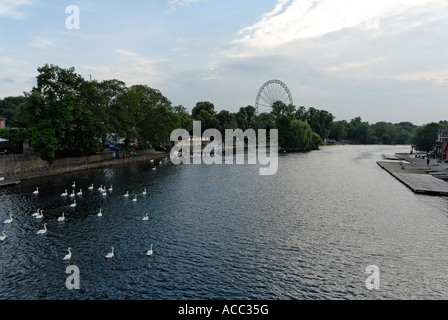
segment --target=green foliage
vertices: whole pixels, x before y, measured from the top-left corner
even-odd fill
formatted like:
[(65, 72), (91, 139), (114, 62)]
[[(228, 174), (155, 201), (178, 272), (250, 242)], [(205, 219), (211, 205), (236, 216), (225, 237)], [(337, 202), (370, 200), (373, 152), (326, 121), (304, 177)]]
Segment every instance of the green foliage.
[(20, 110), (20, 106), (27, 100), (24, 96), (18, 96), (16, 97), (7, 97), (2, 100), (0, 100), (0, 115), (8, 119), (9, 126), (14, 126), (16, 118)]
[(23, 152), (23, 141), (24, 141), (26, 137), (26, 133), (24, 129), (13, 129), (9, 128), (3, 129), (0, 128), (0, 138), (2, 138), (8, 140), (8, 142), (4, 142), (0, 144), (0, 151), (6, 150), (11, 153), (19, 153)]
[(348, 128), (350, 124), (346, 123), (348, 122), (344, 120), (342, 121), (334, 122), (331, 128), (330, 132), (330, 136), (338, 141), (345, 140), (347, 137), (349, 133), (349, 129)]
[(334, 116), (326, 110), (319, 110), (312, 107), (305, 113), (306, 122), (310, 125), (311, 129), (324, 139), (330, 138), (329, 137), (334, 119)]
[(86, 155), (93, 154), (103, 149), (104, 143), (110, 140), (123, 141), (125, 146), (129, 146), (130, 142), (140, 138), (145, 146), (167, 147), (170, 143), (170, 132), (182, 125), (186, 125), (192, 128), (192, 120), (184, 108), (173, 108), (170, 101), (162, 95), (160, 91), (140, 84), (127, 89), (126, 84), (118, 80), (95, 81), (89, 82), (84, 80), (80, 75), (76, 74), (74, 68), (66, 69), (51, 65), (45, 65), (38, 69), (37, 84), (30, 93), (26, 94), (16, 113), (16, 125), (26, 129), (26, 137), (34, 151), (40, 154), (42, 158), (51, 163), (57, 154), (72, 155)]
[(299, 120), (293, 120), (291, 123), (292, 129), (295, 135), (296, 142), (295, 149), (303, 150), (304, 151), (309, 150), (313, 150), (318, 149), (318, 147), (321, 143), (321, 137), (311, 129), (311, 127), (306, 122)]
[(238, 112), (234, 114), (235, 119), (237, 123), (237, 127), (243, 130), (244, 131), (248, 129), (249, 128), (254, 128), (254, 123), (256, 116), (256, 111), (255, 107), (248, 105), (250, 106), (240, 108)]
[(198, 102), (194, 108), (192, 110), (192, 118), (197, 119), (202, 111), (204, 111), (211, 115), (215, 116), (215, 110), (214, 105), (210, 102)]
[(254, 128), (256, 131), (262, 129), (269, 130), (278, 128), (276, 126), (276, 122), (273, 116), (269, 113), (262, 113), (254, 118)]
[(396, 139), (396, 143), (399, 144), (406, 145), (404, 144), (409, 144), (411, 139), (411, 133), (405, 129), (402, 129), (398, 134)]
[(392, 139), (391, 136), (385, 133), (386, 134), (381, 135), (381, 143), (385, 145), (387, 145), (391, 144)]
[(209, 129), (220, 129), (220, 122), (217, 118), (214, 106), (211, 102), (198, 102), (192, 111), (192, 118), (197, 121), (201, 121), (202, 131)]
[(220, 123), (220, 127), (222, 132), (226, 129), (232, 129), (234, 130), (238, 128), (238, 124), (236, 120), (235, 115), (226, 110), (223, 110), (218, 113), (216, 117)]
[(412, 143), (417, 150), (424, 151), (430, 151), (434, 143), (437, 139), (438, 131), (446, 127), (442, 124), (438, 123), (430, 123), (418, 128), (415, 131), (412, 139)]
[(74, 68), (64, 69), (51, 64), (38, 68), (37, 85), (22, 97), (10, 97), (0, 100), (0, 114), (8, 118), (8, 124), (24, 129), (14, 137), (14, 143), (27, 139), (33, 149), (50, 163), (58, 154), (81, 155), (93, 154), (103, 149), (104, 142), (115, 142), (124, 141), (124, 146), (129, 148), (132, 142), (138, 140), (146, 147), (150, 146), (166, 148), (170, 145), (170, 134), (174, 129), (182, 128), (192, 132), (194, 120), (201, 121), (203, 130), (210, 129), (226, 130), (239, 128), (245, 131), (249, 128), (270, 130), (279, 129), (279, 143), (282, 148), (293, 150), (312, 150), (317, 148), (323, 139), (354, 140), (364, 144), (406, 144), (412, 142), (421, 148), (425, 149), (434, 142), (439, 127), (448, 125), (443, 123), (417, 127), (408, 121), (395, 124), (384, 122), (370, 124), (357, 117), (349, 121), (334, 121), (335, 117), (330, 112), (312, 107), (307, 109), (303, 106), (297, 108), (279, 101), (275, 102), (270, 113), (256, 114), (256, 109), (252, 106), (241, 107), (235, 114), (225, 110), (216, 113), (214, 103), (206, 101), (198, 102), (189, 114), (186, 108), (180, 105), (173, 107), (168, 99), (158, 90), (145, 85), (138, 85), (127, 87), (125, 83), (117, 79), (101, 81), (87, 81), (75, 72)]

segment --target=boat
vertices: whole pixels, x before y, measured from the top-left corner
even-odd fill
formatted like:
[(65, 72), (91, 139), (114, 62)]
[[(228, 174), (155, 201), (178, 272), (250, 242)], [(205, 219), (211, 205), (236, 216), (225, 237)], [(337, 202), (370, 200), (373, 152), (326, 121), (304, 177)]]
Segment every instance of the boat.
[(329, 140), (325, 139), (324, 141), (324, 145), (328, 146), (341, 145), (341, 142), (334, 140)]

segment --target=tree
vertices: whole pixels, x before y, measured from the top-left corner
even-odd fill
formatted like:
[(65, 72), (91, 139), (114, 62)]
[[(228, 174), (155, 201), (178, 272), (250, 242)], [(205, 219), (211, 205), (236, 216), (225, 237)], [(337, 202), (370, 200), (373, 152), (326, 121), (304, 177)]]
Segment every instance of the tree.
[(405, 145), (410, 143), (411, 135), (407, 130), (403, 129), (398, 133), (396, 140), (396, 143), (399, 144)]
[(26, 97), (24, 96), (18, 96), (14, 97), (7, 97), (2, 100), (0, 100), (0, 115), (5, 117), (7, 118), (9, 123), (13, 125), (14, 125), (17, 114), (19, 113), (20, 107), (26, 101)]
[(190, 115), (185, 107), (181, 105), (179, 105), (174, 107), (174, 113), (179, 117), (180, 123), (180, 128), (184, 129), (190, 132), (192, 132), (193, 128), (193, 121), (194, 121)]
[(314, 132), (324, 139), (327, 139), (329, 136), (334, 117), (332, 114), (325, 110), (320, 110), (310, 107), (305, 115), (306, 121), (310, 126)]
[(268, 131), (272, 129), (276, 129), (276, 122), (273, 116), (269, 113), (262, 113), (254, 118), (254, 129), (257, 130), (264, 129)]
[(297, 147), (298, 142), (297, 141), (297, 132), (294, 132), (294, 128), (292, 126), (291, 119), (285, 115), (281, 115), (277, 118), (276, 125), (278, 132), (279, 145), (281, 148), (285, 148), (289, 149)]
[(307, 111), (305, 107), (304, 106), (300, 106), (300, 107), (296, 109), (296, 111), (294, 115), (295, 119), (303, 121), (306, 121), (306, 117)]
[(238, 124), (235, 118), (234, 114), (233, 114), (226, 110), (223, 110), (218, 113), (216, 117), (220, 123), (221, 132), (222, 131), (226, 129), (232, 129), (234, 130), (238, 128)]
[[(248, 106), (240, 108), (238, 114), (241, 115), (244, 120), (240, 120), (241, 122), (246, 124), (246, 129), (249, 128), (253, 128), (253, 123), (255, 119), (256, 115), (256, 108), (250, 105), (248, 105)], [(239, 127), (239, 128), (244, 129), (243, 127)], [(235, 117), (238, 118), (238, 116)]]
[(235, 120), (237, 124), (237, 128), (241, 129), (244, 131), (248, 129), (249, 127), (247, 123), (246, 117), (245, 116), (243, 112), (239, 111), (236, 113), (234, 113)]
[(197, 116), (196, 120), (201, 122), (201, 126), (203, 132), (209, 129), (219, 129), (220, 125), (219, 121), (216, 117), (205, 110), (201, 110), (199, 115)]
[(281, 101), (277, 101), (272, 105), (272, 109), (271, 113), (275, 119), (277, 119), (281, 116), (284, 116), (291, 117), (294, 115), (295, 111), (295, 107), (292, 105), (287, 105)]
[(171, 107), (171, 103), (159, 90), (151, 88), (145, 85), (134, 85), (129, 90), (130, 97), (128, 101), (130, 106), (129, 108), (135, 117), (135, 123), (134, 134), (131, 133), (127, 139), (134, 139), (138, 136), (142, 137), (144, 144), (164, 148), (170, 145), (170, 135), (172, 131), (180, 127), (181, 123), (179, 116), (175, 114), (175, 110)]
[(437, 139), (438, 132), (443, 126), (438, 123), (430, 123), (418, 128), (415, 131), (412, 139), (412, 143), (417, 150), (424, 151), (430, 151), (434, 143)]
[(213, 103), (209, 102), (198, 102), (194, 108), (192, 110), (192, 117), (193, 119), (197, 119), (201, 112), (203, 110), (210, 114), (210, 115), (215, 116), (215, 109)]
[(12, 128), (0, 129), (0, 138), (2, 138), (7, 140), (9, 141), (1, 144), (2, 151), (6, 149), (9, 153), (22, 153), (23, 151), (23, 142), (25, 141), (26, 137), (26, 129)]
[(332, 125), (330, 133), (330, 137), (331, 137), (338, 141), (346, 139), (346, 138), (348, 134), (347, 125), (348, 125), (347, 121), (343, 120), (342, 121), (334, 122)]
[(87, 101), (85, 102), (95, 108), (94, 111), (96, 118), (96, 122), (98, 134), (101, 138), (103, 144), (105, 144), (110, 137), (114, 135), (122, 137), (127, 137), (135, 124), (135, 120), (132, 113), (126, 112), (128, 107), (126, 99), (126, 94), (128, 91), (124, 82), (116, 79), (99, 82), (95, 81), (89, 82), (87, 83), (91, 85), (87, 87), (84, 97)]
[(57, 149), (69, 146), (67, 141), (73, 141), (70, 136), (78, 127), (74, 119), (83, 114), (80, 92), (84, 80), (80, 75), (76, 74), (74, 68), (65, 69), (51, 65), (45, 65), (42, 67), (38, 68), (37, 85), (33, 87), (31, 93), (26, 95), (27, 99), (23, 105), (22, 112), (27, 114), (20, 118), (28, 122), (23, 124), (26, 126), (30, 144), (33, 149), (40, 154), (42, 158), (52, 163)]
[(382, 134), (380, 140), (381, 138), (381, 143), (385, 145), (387, 145), (391, 144), (392, 140), (392, 138), (387, 134)]
[(385, 144), (391, 144), (395, 142), (397, 134), (397, 128), (393, 124), (380, 121), (382, 122), (377, 122), (376, 124), (372, 125), (372, 129), (376, 130), (375, 131), (374, 135), (378, 137), (382, 137), (386, 133), (389, 137), (390, 141), (387, 143), (382, 143)]
[(310, 150), (316, 150), (322, 141), (320, 136), (314, 132), (311, 128), (306, 122), (299, 120), (293, 120), (291, 123), (292, 130), (295, 134), (296, 145), (295, 146), (296, 149), (305, 151)]
[(375, 131), (371, 128), (368, 122), (363, 122), (356, 126), (356, 127), (354, 131), (354, 135), (356, 140), (360, 141), (363, 144), (372, 144), (377, 143), (378, 139), (375, 135)]

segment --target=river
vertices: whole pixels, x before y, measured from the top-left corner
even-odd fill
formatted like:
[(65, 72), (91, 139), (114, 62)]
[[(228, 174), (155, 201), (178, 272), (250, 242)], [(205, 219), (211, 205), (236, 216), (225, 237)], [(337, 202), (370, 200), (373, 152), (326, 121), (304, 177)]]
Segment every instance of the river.
[[(20, 185), (0, 189), (0, 223), (12, 214), (14, 222), (0, 226), (8, 237), (0, 243), (0, 299), (143, 299), (148, 300), (249, 299), (272, 300), (309, 299), (448, 299), (448, 198), (415, 194), (375, 164), (383, 153), (409, 152), (410, 146), (327, 146), (318, 151), (280, 155), (277, 175), (260, 177), (258, 165), (173, 165), (166, 159), (162, 164), (145, 162), (22, 181)], [(79, 268), (79, 289), (69, 290), (66, 285), (68, 265)], [(367, 290), (366, 285), (368, 266), (378, 266), (378, 290)], [(71, 194), (73, 181), (83, 194), (74, 198), (61, 196), (65, 189)], [(101, 184), (114, 189), (103, 196), (97, 189)], [(31, 215), (39, 208), (43, 210), (44, 219), (37, 219)], [(73, 248), (71, 261), (62, 261), (69, 247)], [(48, 230), (45, 235), (36, 235), (45, 222)], [(150, 257), (145, 256), (152, 243), (154, 254)], [(115, 258), (105, 259), (113, 246)], [(64, 211), (66, 219), (63, 223), (56, 220)], [(78, 207), (70, 208), (75, 198)], [(147, 212), (149, 221), (141, 221)], [(95, 190), (87, 190), (93, 182)], [(37, 186), (39, 195), (32, 194)], [(103, 217), (96, 215), (101, 208)], [(129, 190), (130, 198), (123, 196)]]

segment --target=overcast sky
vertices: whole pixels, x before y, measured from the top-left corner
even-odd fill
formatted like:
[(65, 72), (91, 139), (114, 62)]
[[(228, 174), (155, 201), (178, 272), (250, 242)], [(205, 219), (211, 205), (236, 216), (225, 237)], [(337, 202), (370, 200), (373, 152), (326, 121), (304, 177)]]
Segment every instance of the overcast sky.
[[(217, 111), (225, 109), (235, 113), (241, 106), (254, 105), (258, 90), (267, 80), (280, 79), (290, 88), (295, 105), (328, 110), (339, 120), (349, 120), (359, 116), (372, 123), (380, 121), (396, 122), (407, 121), (419, 124), (448, 119), (448, 0), (322, 0), (318, 1), (298, 0), (87, 0), (80, 1), (42, 0), (0, 0), (0, 98), (29, 92), (34, 84), (38, 67), (47, 63), (66, 68), (73, 66), (79, 74), (99, 80), (116, 79), (124, 81), (127, 85), (144, 84), (160, 90), (175, 105), (183, 105), (190, 110), (199, 101), (212, 101)], [(68, 29), (66, 7), (76, 5), (80, 10), (80, 29)]]

